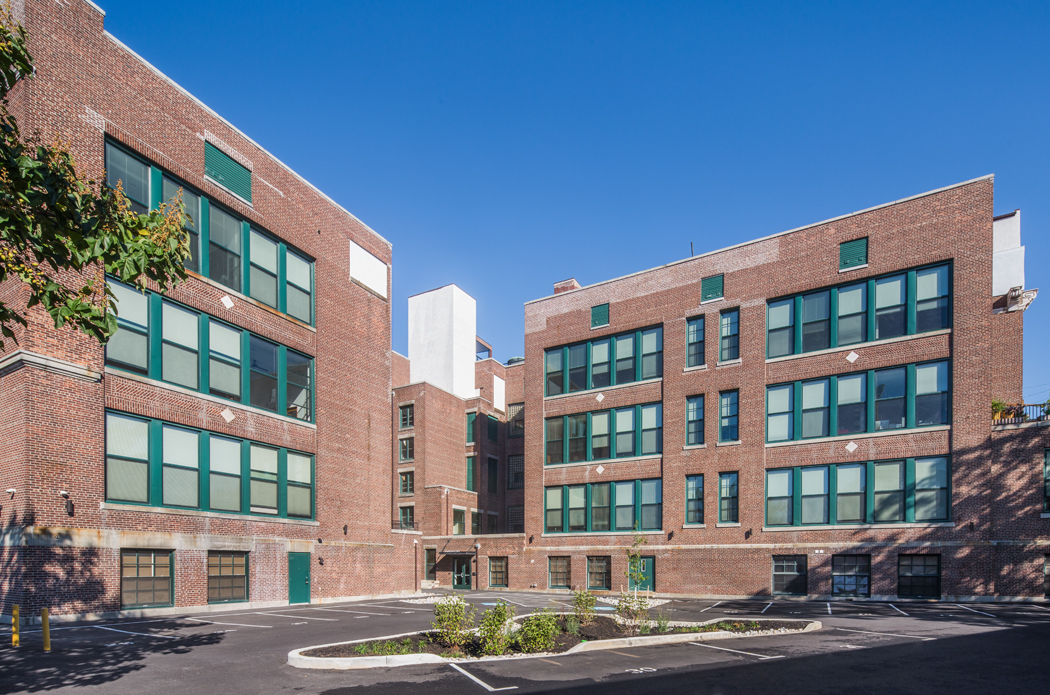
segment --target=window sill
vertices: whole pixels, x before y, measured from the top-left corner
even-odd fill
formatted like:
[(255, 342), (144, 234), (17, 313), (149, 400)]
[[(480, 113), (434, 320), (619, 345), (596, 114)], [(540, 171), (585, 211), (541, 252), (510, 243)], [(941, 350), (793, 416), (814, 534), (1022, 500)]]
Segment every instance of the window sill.
[(718, 442), (715, 447), (721, 447), (738, 446), (743, 443), (739, 440), (728, 442)]
[(702, 306), (716, 302), (724, 301), (726, 297), (722, 296), (720, 297), (714, 298), (701, 301), (700, 306)]
[(852, 351), (912, 340), (951, 334), (952, 328), (916, 334), (865, 342), (795, 354), (766, 359), (766, 363), (769, 364), (837, 353)]
[(1044, 512), (1040, 514), (1040, 518), (1050, 518), (1050, 512)]
[(101, 502), (99, 506), (99, 510), (116, 511), (126, 511), (175, 515), (238, 520), (249, 522), (259, 522), (315, 526), (320, 526), (319, 522), (313, 520), (284, 518), (252, 514), (241, 514), (216, 512), (129, 504)]
[(632, 387), (645, 385), (662, 382), (663, 376), (655, 378), (608, 386), (607, 387), (595, 388), (548, 396), (544, 396), (544, 401), (552, 401), (577, 396), (586, 395)]
[(865, 263), (866, 264), (851, 267), (847, 268), (840, 268), (838, 272), (843, 273), (864, 269), (869, 267), (869, 264)]
[(396, 529), (392, 529), (390, 533), (409, 535), (418, 535), (422, 536), (422, 531), (404, 530)]
[(706, 523), (692, 524), (687, 523), (683, 525), (683, 529), (694, 529), (705, 528), (707, 527)]
[[(478, 494), (477, 491), (465, 490), (467, 489), (446, 485), (426, 485), (424, 489), (444, 489), (453, 490), (461, 492), (465, 492), (471, 494)], [(463, 507), (454, 505), (453, 508), (458, 509), (466, 509)]]
[[(606, 536), (631, 536), (636, 533), (633, 531), (594, 531), (590, 532), (559, 532), (545, 533), (541, 534), (541, 538), (585, 537)], [(662, 535), (664, 530), (645, 530), (637, 532), (641, 535)]]
[(719, 368), (733, 366), (738, 366), (742, 364), (742, 358), (736, 358), (738, 359), (724, 361), (720, 361), (716, 363), (716, 368)]
[(858, 524), (836, 524), (762, 527), (762, 532), (802, 532), (814, 530), (826, 531), (831, 530), (867, 530), (890, 529), (923, 528), (950, 528), (955, 527), (955, 522), (888, 522), (886, 523)]
[(218, 289), (229, 295), (231, 299), (235, 299), (246, 302), (276, 316), (283, 318), (316, 334), (316, 327), (253, 298), (230, 288), (199, 273), (191, 270), (187, 270), (188, 275), (202, 282)]
[(716, 524), (716, 527), (721, 528), (727, 528), (740, 527), (742, 523), (736, 522), (720, 522)]
[(709, 365), (705, 364), (691, 367), (687, 367), (683, 368), (683, 373), (687, 373), (691, 372), (707, 370)]
[(769, 443), (764, 444), (766, 448), (835, 442), (851, 441), (857, 439), (868, 439), (888, 436), (912, 434), (926, 432), (936, 432), (947, 431), (951, 430), (951, 425), (940, 425), (936, 426), (918, 427), (909, 429), (905, 428), (892, 430), (827, 437)]
[(681, 448), (685, 451), (701, 449), (705, 449), (707, 446), (705, 442), (704, 444), (692, 445), (686, 445)]
[(590, 330), (598, 330), (602, 329), (609, 328), (611, 324), (608, 323), (600, 325), (592, 326), (591, 325)]
[(225, 406), (230, 408), (244, 411), (316, 430), (317, 424), (285, 416), (271, 411), (222, 398), (140, 375), (111, 366), (105, 366), (104, 374), (117, 376), (174, 392), (183, 394)]
[(398, 497), (401, 499), (414, 497), (414, 493), (399, 493)]
[(558, 469), (585, 466), (593, 466), (613, 464), (637, 462), (651, 460), (657, 460), (662, 458), (662, 453), (657, 454), (618, 458), (587, 461), (581, 462), (544, 464), (544, 471), (556, 470)]

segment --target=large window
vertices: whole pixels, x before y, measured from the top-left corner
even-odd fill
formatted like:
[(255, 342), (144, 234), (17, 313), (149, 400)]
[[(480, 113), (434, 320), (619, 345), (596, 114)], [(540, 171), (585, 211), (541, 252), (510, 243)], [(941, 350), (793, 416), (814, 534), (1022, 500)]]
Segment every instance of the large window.
[(588, 583), (588, 590), (611, 590), (611, 556), (589, 556), (587, 559)]
[(241, 552), (230, 552), (208, 551), (208, 603), (241, 602), (248, 600), (247, 573), (247, 553)]
[(871, 564), (870, 555), (834, 555), (832, 567), (832, 595), (846, 597), (870, 597), (870, 582)]
[(466, 533), (465, 525), (466, 511), (463, 509), (453, 509), (453, 535), (465, 535)]
[(661, 377), (663, 364), (663, 327), (654, 327), (568, 346), (552, 348), (545, 351), (544, 363), (545, 377), (545, 395), (550, 396)]
[(436, 580), (437, 551), (436, 548), (425, 548), (425, 578), (428, 580)]
[(524, 485), (524, 459), (523, 455), (513, 455), (508, 457), (507, 490), (516, 489), (523, 489)]
[(897, 593), (900, 598), (928, 598), (939, 599), (941, 595), (941, 555), (901, 554), (898, 558), (898, 588)]
[[(109, 285), (118, 301), (118, 328), (106, 348), (107, 365), (187, 388), (307, 421), (313, 421), (314, 359), (171, 301), (151, 292), (142, 293), (110, 279)], [(278, 403), (282, 403), (285, 410), (279, 410)]]
[(489, 587), (508, 587), (508, 557), (489, 557)]
[(549, 557), (549, 588), (571, 588), (571, 557)]
[(949, 328), (951, 307), (950, 265), (942, 264), (937, 266), (907, 271), (786, 298), (770, 301), (767, 306), (767, 357), (772, 358), (908, 335), (914, 335)]
[(772, 559), (773, 563), (773, 595), (804, 595), (808, 594), (807, 573), (807, 557), (803, 555), (774, 555)]
[(548, 418), (545, 422), (545, 464), (556, 464), (658, 454), (662, 452), (662, 404), (655, 403), (610, 410)]
[(944, 522), (950, 520), (950, 465), (947, 456), (884, 461), (777, 469), (766, 471), (766, 526), (782, 526), (841, 524), (917, 523)]
[[(283, 242), (249, 226), (247, 222), (194, 191), (170, 175), (112, 142), (106, 141), (106, 185), (115, 189), (119, 183), (134, 212), (140, 214), (176, 198), (180, 191), (186, 214), (185, 227), (190, 236), (190, 256), (185, 262), (187, 269), (197, 272), (237, 292), (244, 292), (259, 301), (306, 323), (313, 323), (313, 262), (290, 248)], [(226, 175), (239, 171), (239, 177), (249, 176), (246, 188), (243, 180), (238, 184), (240, 192), (250, 200), (250, 173), (207, 142), (211, 157), (227, 162)], [(218, 176), (217, 169), (210, 173)]]
[(767, 386), (766, 436), (768, 443), (824, 437), (834, 434), (840, 436), (888, 430), (913, 428), (950, 424), (949, 361), (915, 364), (789, 384)]
[(720, 312), (720, 342), (719, 361), (724, 362), (739, 359), (740, 355), (739, 348), (739, 309), (731, 309)]
[(466, 443), (471, 444), (476, 442), (476, 428), (477, 412), (470, 412), (466, 414)]
[(662, 480), (657, 479), (549, 487), (544, 490), (545, 510), (545, 533), (573, 532), (580, 533), (644, 530), (660, 530), (662, 526)]
[[(106, 501), (193, 509), (229, 513), (244, 513), (246, 505), (251, 513), (298, 518), (313, 518), (314, 458), (310, 455), (227, 437), (206, 431), (114, 412), (106, 412)], [(208, 485), (207, 495), (201, 492), (204, 480)]]
[(737, 390), (721, 392), (719, 399), (720, 404), (719, 411), (720, 418), (719, 425), (719, 442), (732, 442), (739, 441), (739, 394)]
[(739, 502), (738, 473), (732, 472), (719, 474), (719, 523), (739, 523)]
[(686, 477), (686, 524), (704, 524), (704, 492), (703, 475), (691, 475)]
[(696, 446), (704, 444), (704, 395), (687, 398), (686, 417), (686, 446)]
[(705, 345), (704, 338), (705, 334), (704, 317), (700, 316), (687, 320), (687, 354), (686, 367), (692, 367), (701, 366), (705, 364)]
[(507, 415), (508, 431), (507, 438), (519, 438), (524, 436), (524, 426), (525, 422), (524, 413), (524, 403), (513, 403), (508, 405)]
[(474, 456), (468, 456), (466, 459), (466, 490), (473, 492), (477, 492), (478, 482), (478, 474), (476, 461), (478, 457)]
[(157, 606), (173, 605), (172, 570), (172, 552), (168, 550), (121, 550), (121, 608), (135, 608)]

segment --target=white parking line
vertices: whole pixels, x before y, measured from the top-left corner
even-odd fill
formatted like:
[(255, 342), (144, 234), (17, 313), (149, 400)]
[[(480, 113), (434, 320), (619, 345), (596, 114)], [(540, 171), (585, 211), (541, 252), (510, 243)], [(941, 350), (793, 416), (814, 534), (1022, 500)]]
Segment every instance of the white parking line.
[(93, 625), (84, 627), (90, 627), (126, 634), (132, 635), (170, 639), (180, 639), (176, 636), (172, 636), (155, 634), (131, 632), (102, 626)]
[(722, 601), (719, 601), (712, 605), (707, 607), (707, 608), (701, 610), (700, 612), (705, 612), (710, 609), (713, 608), (722, 603)]
[(881, 635), (902, 637), (919, 639), (925, 641), (932, 641), (938, 639), (933, 637), (927, 637), (894, 633), (887, 633), (875, 631), (860, 630), (837, 627), (833, 629), (858, 633), (873, 634)]
[(896, 606), (892, 604), (888, 604), (889, 606), (898, 612), (906, 616), (909, 616), (909, 614), (896, 607)]
[(412, 608), (398, 605), (396, 606), (388, 605), (366, 604), (350, 604), (354, 607), (368, 607), (385, 609), (389, 610), (394, 609), (424, 612), (432, 612), (432, 609), (428, 609)]
[(192, 618), (185, 618), (185, 620), (209, 624), (228, 625), (233, 626), (237, 626), (261, 628), (270, 628), (273, 626), (264, 626), (232, 623), (215, 621)]
[(322, 608), (312, 608), (309, 610), (340, 612), (357, 614), (377, 616), (386, 616), (391, 615), (386, 613), (375, 613), (351, 610), (344, 609)]
[(295, 619), (319, 620), (326, 621), (338, 621), (338, 619), (320, 618), (316, 617), (302, 616), (297, 616), (271, 613), (257, 612), (256, 615), (263, 615), (279, 617), (285, 617)]
[(448, 664), (454, 669), (466, 676), (483, 687), (490, 692), (502, 691), (506, 690), (517, 689), (517, 686), (512, 686), (500, 688), (494, 688), (455, 664)]
[(959, 607), (972, 612), (982, 614), (991, 617), (998, 617), (993, 614), (988, 613), (970, 608), (960, 604), (953, 604)]
[(747, 655), (759, 658), (761, 660), (784, 658), (784, 655), (770, 656), (766, 656), (754, 653), (714, 646), (702, 643), (695, 643), (691, 642), (688, 644), (724, 651)]
[(771, 602), (766, 605), (766, 607), (760, 612), (764, 614), (768, 609), (770, 607), (773, 605), (773, 602)]

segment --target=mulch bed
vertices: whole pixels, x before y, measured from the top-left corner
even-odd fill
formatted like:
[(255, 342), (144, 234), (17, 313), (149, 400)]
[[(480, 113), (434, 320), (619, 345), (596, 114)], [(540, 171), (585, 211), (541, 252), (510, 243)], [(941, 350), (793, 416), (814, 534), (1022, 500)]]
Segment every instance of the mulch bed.
[[(455, 658), (483, 656), (479, 643), (473, 635), (461, 651), (454, 651), (437, 643), (430, 640), (433, 633), (423, 632), (405, 638), (336, 645), (309, 650), (303, 656), (325, 658), (335, 658), (426, 653)], [(598, 616), (588, 625), (580, 626), (578, 634), (565, 633), (565, 616), (559, 616), (559, 627), (561, 631), (556, 635), (554, 646), (546, 653), (562, 653), (583, 642), (637, 636), (639, 632), (624, 627), (609, 616)], [(703, 626), (699, 630), (682, 627), (672, 627), (662, 634), (654, 626), (648, 634), (653, 635), (728, 630), (733, 632), (750, 633), (803, 629), (810, 621), (724, 620), (717, 623)], [(515, 643), (506, 654), (511, 655), (523, 654)]]

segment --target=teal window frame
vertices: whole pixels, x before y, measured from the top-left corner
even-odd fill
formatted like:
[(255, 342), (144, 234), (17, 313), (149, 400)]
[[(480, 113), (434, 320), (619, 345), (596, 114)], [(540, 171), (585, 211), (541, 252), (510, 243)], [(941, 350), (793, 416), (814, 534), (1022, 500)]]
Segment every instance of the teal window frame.
[[(149, 355), (146, 372), (140, 371), (122, 363), (106, 359), (107, 367), (142, 375), (154, 380), (174, 383), (181, 388), (215, 396), (241, 405), (260, 409), (304, 422), (314, 422), (316, 382), (316, 362), (314, 358), (188, 306), (173, 301), (158, 293), (145, 291), (148, 301), (148, 322), (146, 334)], [(192, 388), (165, 380), (163, 354), (165, 342), (163, 334), (163, 314), (165, 303), (197, 316), (197, 388)], [(213, 358), (232, 365), (228, 355), (212, 351), (210, 337), (212, 322), (240, 334), (239, 366), (241, 383), (240, 398), (231, 398), (229, 394), (211, 389), (210, 369)], [(277, 351), (277, 407), (273, 410), (253, 405), (251, 401), (251, 366), (250, 351), (252, 338), (274, 345)], [(308, 360), (309, 383), (304, 388), (309, 391), (305, 404), (296, 407), (296, 413), (301, 408), (306, 410), (308, 418), (299, 418), (289, 415), (289, 355)], [(108, 282), (130, 292), (139, 292), (108, 277)]]
[(611, 569), (611, 556), (587, 556), (587, 586), (589, 591), (600, 590), (610, 591), (611, 587), (612, 574)]
[(701, 315), (687, 319), (686, 346), (686, 368), (702, 366), (706, 364), (705, 327), (705, 316)]
[(414, 505), (407, 505), (405, 506), (399, 506), (398, 510), (399, 514), (398, 522), (400, 530), (410, 530), (414, 529)]
[[(647, 478), (634, 480), (550, 486), (544, 488), (544, 535), (575, 534), (602, 534), (641, 531), (658, 531), (663, 529), (663, 487), (661, 478)], [(609, 528), (595, 528), (594, 509), (603, 507), (595, 504), (595, 488), (608, 489)], [(657, 525), (643, 523), (644, 518), (654, 519), (658, 521)], [(626, 511), (621, 520), (616, 513), (618, 509)], [(582, 507), (579, 493), (582, 489)], [(570, 502), (570, 496), (577, 498)], [(578, 492), (572, 494), (570, 489)]]
[[(630, 331), (561, 346), (549, 348), (544, 351), (544, 396), (548, 397), (580, 392), (663, 377), (663, 325), (653, 325)], [(596, 384), (594, 366), (607, 365), (608, 383), (604, 383), (604, 377)], [(594, 346), (601, 343), (609, 359), (595, 363)], [(656, 349), (643, 353), (643, 333), (646, 338), (645, 343), (652, 343), (650, 336), (655, 334)], [(630, 346), (632, 352), (629, 356), (617, 358), (617, 344), (624, 345), (623, 352)], [(618, 369), (617, 361), (634, 360), (630, 366), (624, 365), (624, 369)], [(655, 370), (656, 376), (642, 376)], [(628, 343), (623, 341), (629, 338), (634, 338)]]
[(412, 461), (414, 460), (414, 437), (404, 437), (399, 439), (399, 461), (403, 462)]
[[(250, 601), (250, 552), (244, 551), (213, 551), (208, 551), (208, 604), (221, 604), (244, 603)], [(229, 577), (240, 577), (243, 581), (243, 588), (244, 598), (212, 599), (212, 582), (214, 578), (219, 580)], [(232, 559), (239, 556), (243, 559), (243, 575), (233, 574), (221, 574), (222, 569), (228, 567), (236, 568), (236, 564), (231, 562), (228, 566), (222, 562), (223, 557)], [(219, 574), (211, 574), (213, 558), (218, 559)], [(220, 592), (224, 587), (220, 586), (215, 589)]]
[(477, 492), (478, 482), (478, 473), (476, 465), (477, 456), (466, 456), (466, 483), (465, 490), (472, 492)]
[(603, 327), (609, 325), (610, 319), (609, 304), (605, 303), (591, 307), (591, 328)]
[[(952, 360), (942, 359), (834, 375), (820, 379), (780, 383), (768, 385), (766, 389), (766, 443), (776, 443), (817, 439), (824, 437), (803, 437), (803, 385), (828, 380), (827, 405), (820, 409), (826, 409), (828, 421), (828, 437), (845, 437), (877, 432), (901, 432), (932, 427), (950, 426), (952, 422)], [(905, 374), (904, 405), (904, 427), (891, 429), (880, 429), (876, 420), (876, 403), (896, 399), (897, 397), (886, 399), (876, 397), (877, 373), (903, 369)], [(863, 403), (866, 425), (864, 430), (839, 433), (838, 426), (841, 405), (838, 404), (839, 380), (864, 375)], [(787, 412), (791, 417), (791, 436), (786, 439), (771, 440), (769, 418), (783, 415), (782, 411), (770, 412), (770, 392), (791, 386), (791, 406)], [(945, 397), (946, 403), (944, 413), (946, 421), (942, 423), (918, 424), (915, 402), (926, 395)], [(942, 364), (947, 373), (946, 391), (937, 390), (926, 394), (918, 394), (917, 373), (921, 368)], [(845, 406), (856, 406), (862, 403), (851, 403)]]
[[(467, 509), (461, 509), (453, 508), (452, 515), (452, 534), (461, 536), (466, 535), (466, 519)], [(458, 516), (459, 520), (457, 523), (457, 517)]]
[[(250, 276), (252, 263), (250, 233), (253, 229), (278, 245), (277, 260), (277, 306), (273, 308), (295, 320), (311, 325), (315, 325), (315, 259), (289, 245), (274, 234), (246, 220), (242, 216), (183, 182), (171, 173), (112, 139), (106, 138), (107, 158), (111, 146), (148, 168), (148, 201), (134, 201), (143, 207), (142, 213), (147, 209), (157, 210), (164, 201), (165, 182), (186, 190), (198, 198), (197, 215), (195, 220), (196, 237), (191, 236), (191, 241), (195, 242), (197, 254), (192, 260), (190, 270), (210, 280), (211, 240), (211, 210), (214, 206), (240, 223), (240, 235), (239, 248), (234, 251), (240, 257), (239, 287), (224, 285), (233, 291), (248, 297), (252, 297)], [(287, 299), (289, 285), (309, 295), (309, 318), (297, 316), (289, 312)], [(288, 259), (289, 253), (309, 265), (309, 279), (301, 278), (298, 282), (288, 276)]]
[(476, 424), (477, 412), (470, 412), (466, 414), (466, 444), (472, 444), (476, 443), (477, 436), (476, 435)]
[(508, 557), (504, 556), (497, 557), (489, 556), (489, 587), (507, 588), (508, 584), (509, 566)]
[(498, 442), (499, 434), (499, 419), (491, 415), (487, 415), (487, 437), (489, 442)]
[(548, 556), (548, 588), (557, 589), (566, 589), (571, 588), (571, 556)]
[(869, 244), (869, 237), (864, 237), (846, 241), (840, 243), (839, 270), (845, 270), (860, 267), (868, 264)]
[(719, 362), (732, 362), (740, 359), (740, 308), (732, 308), (724, 310), (719, 313)]
[(401, 471), (399, 474), (399, 495), (414, 495), (414, 471)]
[(482, 531), (481, 515), (479, 511), (473, 510), (471, 512), (471, 535), (474, 536), (481, 535)]
[[(147, 493), (145, 501), (133, 501), (110, 496), (111, 472), (108, 459), (105, 471), (106, 502), (147, 507), (189, 509), (248, 517), (271, 518), (316, 519), (316, 455), (202, 429), (112, 409), (106, 409), (107, 435), (106, 442), (109, 449), (109, 416), (132, 419), (146, 424), (148, 431), (148, 458), (131, 460), (147, 465)], [(198, 441), (198, 459), (197, 477), (198, 503), (196, 507), (170, 505), (163, 502), (163, 472), (164, 466), (163, 433), (165, 426), (195, 433)], [(239, 448), (239, 475), (235, 476), (218, 470), (213, 473), (237, 478), (240, 485), (240, 512), (211, 506), (210, 491), (212, 475), (210, 442), (212, 437), (235, 442)], [(251, 512), (250, 484), (253, 478), (250, 457), (251, 446), (277, 450), (277, 473), (265, 480), (277, 482), (277, 507), (274, 514)], [(308, 517), (287, 514), (287, 493), (289, 485), (309, 488), (311, 513)], [(288, 481), (287, 461), (289, 453), (310, 458), (310, 481), (308, 485)], [(256, 481), (265, 479), (256, 475)]]
[[(663, 402), (653, 402), (613, 409), (571, 414), (544, 419), (544, 455), (545, 467), (590, 461), (602, 461), (625, 458), (662, 455), (663, 431)], [(609, 453), (606, 457), (594, 457), (596, 437), (607, 437)], [(595, 434), (594, 423), (596, 419), (608, 419), (608, 430), (603, 434)], [(619, 420), (627, 420), (629, 415), (633, 426), (627, 430), (619, 430), (616, 425)], [(655, 411), (655, 427), (645, 427), (653, 418), (648, 414)], [(643, 447), (655, 446), (655, 451), (643, 451)], [(630, 438), (630, 450), (626, 451), (628, 438)], [(560, 438), (551, 438), (560, 432)]]
[(704, 474), (686, 475), (685, 514), (685, 525), (702, 525), (705, 523), (704, 518)]
[[(809, 465), (784, 468), (767, 469), (766, 477), (764, 526), (772, 528), (818, 526), (870, 526), (906, 523), (948, 523), (952, 521), (952, 462), (950, 454), (937, 456), (884, 459), (813, 466)], [(767, 477), (774, 472), (791, 472), (791, 524), (771, 524), (769, 514), (770, 491)], [(827, 520), (823, 522), (806, 522), (803, 517), (803, 506), (807, 496), (803, 484), (803, 469), (808, 470), (825, 470), (826, 490), (823, 494)], [(902, 464), (900, 488), (887, 488), (883, 493), (891, 505), (895, 505), (894, 496), (900, 495), (900, 517), (878, 519), (879, 492), (876, 488), (876, 470), (879, 465)], [(858, 521), (851, 519), (843, 521), (839, 519), (838, 507), (843, 495), (861, 495), (860, 507), (864, 518)], [(858, 467), (862, 467), (860, 488), (840, 490), (838, 484), (840, 469)], [(931, 493), (936, 497), (943, 495), (943, 516), (922, 516), (923, 498)], [(924, 463), (943, 465), (943, 481), (924, 471)]]
[(724, 443), (740, 441), (739, 426), (739, 390), (734, 389), (725, 391), (719, 392), (719, 442)]
[(399, 406), (399, 429), (408, 429), (414, 427), (414, 404), (413, 404)]
[(228, 191), (249, 204), (252, 204), (252, 194), (253, 176), (251, 170), (246, 167), (231, 156), (210, 142), (205, 140), (205, 176)]
[[(175, 559), (173, 550), (161, 549), (147, 549), (121, 548), (119, 552), (120, 588), (120, 609), (136, 609), (174, 605), (175, 585)], [(150, 557), (149, 567), (150, 571), (149, 578), (154, 584), (158, 578), (163, 579), (163, 575), (159, 577), (156, 573), (158, 555), (167, 557), (167, 580), (168, 602), (125, 602), (124, 597), (125, 581), (144, 578), (137, 574), (136, 577), (125, 577), (125, 555), (134, 552), (136, 559), (135, 566), (137, 570), (144, 566), (138, 559), (147, 553)], [(137, 588), (134, 593), (138, 594)]]
[(686, 446), (699, 446), (705, 444), (705, 396), (701, 393), (700, 395), (688, 397), (686, 407)]
[[(860, 346), (869, 343), (892, 338), (877, 338), (876, 283), (899, 276), (904, 277), (905, 297), (904, 306), (904, 336), (915, 336), (952, 328), (953, 323), (954, 265), (952, 261), (943, 261), (808, 291), (804, 293), (767, 299), (766, 358), (772, 359), (829, 349)], [(804, 349), (803, 298), (829, 292), (829, 319), (830, 341), (827, 348), (818, 347)], [(919, 298), (919, 277), (941, 269), (948, 273), (942, 295), (939, 281), (937, 284), (937, 294)], [(943, 312), (945, 325), (918, 330), (917, 313), (920, 304), (925, 305), (937, 304), (936, 310)], [(862, 316), (862, 341), (839, 341), (841, 322)], [(863, 288), (860, 310), (844, 314), (840, 312), (840, 292), (853, 290)], [(770, 332), (791, 328), (790, 352), (773, 354), (770, 348)], [(770, 311), (785, 302), (790, 303), (790, 322), (771, 327)], [(941, 301), (947, 305), (940, 307)]]
[(735, 471), (719, 473), (719, 509), (718, 524), (739, 523), (739, 473)]
[(718, 300), (724, 298), (724, 274), (702, 278), (701, 283), (701, 302)]

